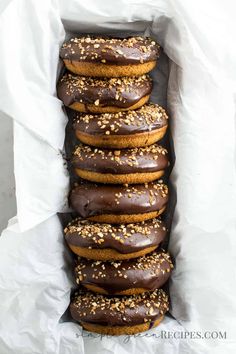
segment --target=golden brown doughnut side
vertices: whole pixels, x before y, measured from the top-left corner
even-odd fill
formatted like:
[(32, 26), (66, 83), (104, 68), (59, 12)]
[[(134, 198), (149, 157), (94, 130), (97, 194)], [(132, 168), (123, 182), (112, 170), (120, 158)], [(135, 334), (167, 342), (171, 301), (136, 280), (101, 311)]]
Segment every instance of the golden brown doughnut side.
[(113, 148), (120, 149), (129, 148), (142, 147), (149, 146), (162, 139), (165, 134), (167, 129), (167, 125), (162, 128), (147, 132), (125, 135), (106, 135), (106, 134), (99, 136), (89, 134), (82, 132), (78, 130), (75, 131), (77, 138), (82, 142), (91, 146), (106, 148)]
[(76, 74), (84, 76), (99, 77), (121, 77), (125, 76), (128, 77), (135, 76), (139, 76), (147, 73), (151, 71), (156, 65), (156, 61), (153, 61), (141, 64), (123, 65), (112, 65), (100, 63), (84, 62), (74, 60), (70, 61), (71, 60), (63, 59), (64, 63), (67, 69), (72, 72)]
[(78, 176), (84, 179), (89, 181), (107, 184), (136, 184), (150, 182), (160, 178), (164, 174), (164, 170), (159, 171), (155, 172), (139, 173), (119, 174), (101, 173), (90, 171), (83, 170), (76, 167), (75, 171)]
[(117, 251), (113, 249), (93, 249), (85, 248), (73, 245), (69, 243), (68, 245), (74, 253), (82, 257), (93, 260), (105, 260), (103, 261), (112, 260), (122, 260), (134, 258), (147, 254), (153, 251), (157, 248), (157, 246), (149, 247), (139, 251), (125, 254)]
[(88, 220), (99, 222), (115, 224), (125, 223), (123, 224), (131, 223), (135, 223), (145, 221), (157, 217), (163, 213), (165, 209), (165, 207), (164, 207), (158, 211), (148, 212), (149, 213), (135, 214), (125, 214), (121, 215), (109, 214), (104, 214), (88, 217)]
[[(133, 295), (140, 294), (149, 290), (142, 288), (131, 288), (129, 289), (128, 289), (116, 292), (115, 295)], [(87, 284), (83, 286), (85, 287), (85, 288), (96, 293), (102, 294), (105, 295), (112, 295), (104, 289), (100, 287), (94, 285), (88, 284)]]

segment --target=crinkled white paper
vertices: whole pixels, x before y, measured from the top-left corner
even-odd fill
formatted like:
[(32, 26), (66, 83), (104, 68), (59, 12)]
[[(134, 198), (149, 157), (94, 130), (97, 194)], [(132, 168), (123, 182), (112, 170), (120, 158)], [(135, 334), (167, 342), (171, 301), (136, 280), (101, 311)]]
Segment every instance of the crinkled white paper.
[[(235, 245), (236, 241), (235, 104), (236, 81), (235, 16), (236, 6), (233, 1), (219, 2), (176, 0), (169, 1), (155, 0), (88, 0), (84, 1), (74, 0), (20, 0), (16, 1), (2, 1), (0, 5), (0, 110), (14, 119), (14, 140), (16, 191), (18, 213), (0, 239), (0, 354), (103, 354), (107, 353), (124, 354), (128, 353), (195, 354), (230, 354), (236, 352), (236, 275)], [(70, 255), (64, 243), (61, 227), (56, 213), (65, 210), (68, 190), (68, 177), (62, 154), (67, 119), (56, 96), (56, 84), (59, 49), (67, 33), (75, 31), (79, 33), (128, 31), (152, 34), (161, 44), (170, 59), (170, 74), (168, 86), (168, 108), (171, 113), (171, 128), (175, 146), (176, 162), (171, 178), (177, 189), (177, 203), (170, 243), (170, 251), (175, 258), (176, 266), (170, 283), (171, 313), (174, 318), (167, 317), (158, 328), (137, 336), (104, 337), (83, 331), (64, 314), (68, 306), (71, 288), (73, 284)], [(161, 334), (184, 330), (193, 331), (227, 331), (227, 339), (215, 340), (162, 338)], [(164, 67), (160, 67), (158, 91), (152, 94), (160, 100), (164, 99), (161, 75), (166, 73)]]

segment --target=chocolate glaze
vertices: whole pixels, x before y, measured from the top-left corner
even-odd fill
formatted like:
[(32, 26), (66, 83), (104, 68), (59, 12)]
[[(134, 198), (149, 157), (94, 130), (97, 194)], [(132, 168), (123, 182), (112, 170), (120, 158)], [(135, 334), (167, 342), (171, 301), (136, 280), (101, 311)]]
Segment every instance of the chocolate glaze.
[(136, 252), (150, 247), (157, 246), (164, 240), (167, 232), (164, 222), (159, 219), (154, 219), (143, 222), (133, 224), (121, 225), (115, 225), (96, 223), (78, 218), (68, 224), (64, 231), (65, 233), (65, 238), (68, 244), (84, 248), (88, 247), (92, 249), (113, 249), (120, 253), (125, 254)]
[(114, 113), (96, 114), (97, 115), (81, 114), (72, 110), (69, 111), (69, 118), (74, 120), (73, 127), (77, 131), (91, 135), (104, 135), (106, 131), (110, 131), (110, 135), (127, 135), (139, 133), (148, 132), (161, 128), (167, 125), (167, 121), (168, 117), (164, 109), (157, 105), (152, 104), (148, 104), (143, 106), (139, 109), (130, 111)]
[(168, 167), (168, 163), (167, 150), (156, 144), (142, 148), (138, 148), (117, 150), (101, 149), (91, 147), (81, 144), (76, 148), (71, 162), (74, 168), (84, 169), (83, 170), (101, 173), (121, 174), (136, 173), (144, 173), (161, 171)]
[(136, 295), (117, 297), (109, 297), (98, 294), (94, 294), (89, 291), (85, 292), (81, 290), (75, 295), (70, 305), (70, 311), (73, 319), (79, 322), (84, 322), (107, 326), (117, 326), (136, 325), (148, 322), (150, 323), (155, 321), (163, 315), (168, 309), (168, 297), (162, 289), (158, 289), (153, 292), (146, 292), (140, 295)]
[(147, 184), (138, 184), (134, 186), (114, 185), (107, 185), (84, 182), (75, 187), (71, 192), (69, 198), (69, 202), (72, 208), (82, 217), (87, 217), (104, 214), (114, 214), (118, 215), (131, 214), (140, 214), (160, 210), (167, 204), (168, 198), (167, 186), (157, 181)]
[(135, 78), (126, 78), (126, 77), (114, 79), (115, 78), (107, 78), (99, 79), (95, 78), (78, 76), (66, 73), (60, 80), (57, 87), (57, 92), (58, 96), (63, 102), (65, 106), (69, 106), (76, 102), (82, 103), (86, 105), (93, 104), (103, 107), (109, 106), (113, 106), (121, 108), (126, 108), (130, 107), (140, 100), (141, 98), (150, 94), (152, 89), (152, 83), (149, 77), (145, 75)]
[(155, 61), (160, 55), (160, 47), (151, 38), (137, 37), (131, 37), (122, 39), (118, 38), (101, 38), (103, 37), (93, 38), (89, 37), (72, 38), (67, 42), (64, 43), (60, 51), (60, 58), (72, 61), (91, 62), (102, 63), (105, 61), (106, 64), (113, 65), (123, 65), (138, 64), (151, 61)]
[(143, 288), (147, 291), (153, 291), (161, 287), (167, 281), (170, 276), (171, 271), (173, 267), (169, 254), (162, 252), (154, 252), (152, 253), (132, 260), (116, 261), (90, 261), (84, 258), (78, 257), (78, 263), (75, 269), (75, 275), (77, 284), (80, 284), (84, 286), (89, 285), (97, 286), (105, 290), (110, 295), (117, 293), (123, 290), (139, 288)]

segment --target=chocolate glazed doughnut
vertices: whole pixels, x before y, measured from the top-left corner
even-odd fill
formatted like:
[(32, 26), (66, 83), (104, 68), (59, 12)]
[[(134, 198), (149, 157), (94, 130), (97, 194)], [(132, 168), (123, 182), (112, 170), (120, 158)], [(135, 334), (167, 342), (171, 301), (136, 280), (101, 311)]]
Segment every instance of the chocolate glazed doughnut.
[(70, 310), (72, 318), (80, 323), (86, 330), (98, 333), (112, 335), (133, 334), (145, 331), (156, 326), (161, 322), (169, 308), (169, 303), (167, 294), (161, 289), (159, 289), (152, 292), (146, 292), (142, 294), (118, 297), (109, 297), (99, 294), (94, 294), (88, 291), (84, 293), (81, 289), (78, 293), (76, 293), (70, 304)]
[(167, 150), (160, 146), (155, 144), (144, 148), (138, 148), (118, 150), (112, 150), (93, 148), (89, 146), (80, 144), (75, 150), (73, 154), (72, 163), (76, 174), (82, 178), (94, 182), (116, 184), (135, 184), (149, 182), (159, 179), (164, 173), (164, 171), (169, 165), (167, 154)]
[(69, 117), (74, 121), (73, 126), (77, 138), (84, 143), (93, 146), (107, 148), (118, 148), (116, 149), (126, 148), (141, 147), (150, 145), (161, 139), (164, 136), (167, 129), (168, 121), (168, 116), (163, 108), (156, 104), (147, 104), (140, 108), (139, 109), (125, 112), (97, 114), (96, 115), (86, 114), (80, 114), (75, 111), (69, 111)]
[(139, 222), (156, 217), (164, 211), (168, 200), (168, 187), (161, 181), (142, 184), (138, 184), (134, 186), (124, 185), (100, 185), (86, 182), (78, 184), (70, 193), (69, 200), (71, 207), (81, 216), (89, 219), (95, 221), (115, 224), (120, 223), (128, 223)]
[(80, 256), (90, 259), (97, 260), (116, 260), (129, 259), (142, 256), (156, 249), (166, 236), (167, 230), (164, 222), (156, 218), (139, 223), (131, 224), (114, 225), (102, 223), (96, 223), (85, 219), (77, 218), (68, 224), (64, 231), (65, 238), (68, 245), (72, 251)]
[(67, 69), (74, 73), (85, 76), (108, 77), (136, 76), (145, 74), (155, 67), (157, 59), (160, 54), (160, 49), (159, 45), (149, 38), (138, 37), (120, 38), (103, 38), (101, 37), (95, 38), (88, 36), (87, 37), (71, 38), (68, 42), (64, 43), (60, 51), (60, 57), (62, 58)]
[(63, 101), (64, 105), (81, 112), (103, 113), (116, 112), (137, 109), (146, 103), (149, 99), (152, 87), (151, 79), (145, 75), (137, 77), (109, 78), (111, 79), (105, 78), (102, 79), (72, 75), (67, 73), (59, 81), (57, 89), (58, 97)]
[(128, 295), (139, 294), (148, 291), (153, 291), (161, 287), (169, 279), (171, 271), (173, 267), (169, 254), (164, 252), (154, 252), (132, 260), (116, 261), (89, 261), (84, 258), (78, 257), (77, 265), (75, 269), (75, 275), (77, 284), (85, 287), (91, 291), (107, 295)]

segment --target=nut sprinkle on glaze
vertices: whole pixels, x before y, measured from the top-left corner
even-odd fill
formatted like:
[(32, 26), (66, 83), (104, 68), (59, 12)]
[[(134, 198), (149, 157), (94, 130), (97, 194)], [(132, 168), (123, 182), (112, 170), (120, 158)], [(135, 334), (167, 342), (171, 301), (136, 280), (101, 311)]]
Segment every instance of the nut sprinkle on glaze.
[(89, 146), (85, 145), (81, 145), (77, 146), (73, 154), (78, 160), (83, 161), (86, 159), (90, 159), (95, 160), (99, 159), (106, 160), (109, 162), (115, 161), (119, 165), (127, 164), (131, 166), (138, 166), (139, 164), (138, 158), (144, 156), (148, 154), (152, 155), (152, 160), (157, 160), (160, 155), (167, 155), (167, 150), (159, 145), (155, 144), (147, 147), (136, 148), (123, 150), (108, 150), (93, 148)]
[(73, 103), (81, 103), (87, 105), (99, 106), (104, 107), (109, 106), (113, 106), (121, 108), (128, 108), (138, 102), (141, 98), (146, 97), (151, 93), (152, 85), (151, 79), (146, 75), (134, 77), (108, 78), (101, 78), (103, 79), (75, 75), (68, 73), (66, 73), (59, 82), (57, 90), (58, 92), (58, 96), (66, 106), (72, 106)]
[(117, 225), (105, 223), (97, 223), (85, 219), (77, 218), (68, 224), (64, 231), (65, 239), (68, 245), (74, 253), (89, 259), (100, 260), (118, 260), (136, 258), (151, 252), (157, 248), (165, 238), (167, 231), (165, 224), (162, 220), (156, 218), (138, 223), (128, 224), (119, 224)]
[(116, 225), (104, 223), (96, 223), (85, 219), (77, 218), (68, 224), (64, 231), (66, 238), (69, 238), (75, 244), (92, 248), (100, 247), (103, 243), (105, 247), (111, 247), (112, 244), (115, 249), (117, 244), (121, 246), (124, 245), (124, 252), (129, 252), (129, 249), (141, 249), (146, 246), (147, 240), (157, 233), (160, 234), (160, 239), (162, 240), (166, 234), (167, 230), (163, 221), (159, 219), (155, 218), (145, 222), (129, 224), (122, 224)]
[[(124, 243), (125, 238), (129, 238), (135, 233), (139, 233), (146, 236), (150, 234), (152, 229), (161, 229), (166, 232), (166, 227), (164, 223), (160, 219), (154, 218), (148, 222), (134, 223), (133, 224), (117, 225), (98, 223), (94, 223), (85, 219), (77, 218), (69, 223), (64, 230), (65, 235), (77, 233), (83, 238), (87, 239), (92, 238), (95, 243), (103, 243), (105, 238), (109, 235), (110, 236), (119, 242)], [(116, 235), (119, 234), (119, 236)]]
[(164, 108), (156, 104), (149, 103), (138, 109), (125, 111), (119, 111), (116, 113), (88, 114), (80, 114), (75, 111), (69, 110), (69, 119), (73, 121), (73, 127), (76, 136), (79, 140), (88, 145), (105, 148), (119, 149), (141, 147), (152, 145), (161, 139), (166, 133), (168, 125), (168, 116)]
[(105, 64), (122, 65), (142, 63), (156, 60), (160, 54), (160, 47), (156, 42), (149, 38), (140, 37), (118, 38), (110, 38), (85, 36), (87, 37), (72, 38), (63, 45), (60, 52), (60, 58), (85, 62), (99, 62)]
[(173, 265), (169, 254), (162, 251), (158, 252), (153, 252), (132, 260), (114, 261), (89, 261), (84, 258), (78, 257), (78, 261), (75, 270), (76, 282), (92, 291), (104, 294), (113, 295), (130, 295), (144, 292), (145, 291), (153, 291), (156, 289), (161, 287), (168, 279), (173, 268)]
[(117, 297), (109, 297), (99, 294), (95, 294), (91, 292), (85, 292), (81, 290), (76, 294), (70, 306), (70, 310), (73, 318), (79, 322), (86, 322), (96, 324), (101, 324), (105, 326), (114, 326), (135, 325), (148, 322), (150, 323), (166, 313), (169, 308), (169, 304), (168, 297), (162, 289), (158, 289), (152, 292), (147, 292), (137, 295)]
[[(111, 223), (122, 223), (122, 218), (114, 218), (114, 215), (128, 215), (139, 214), (138, 219), (133, 220), (133, 218), (125, 218), (125, 223), (129, 223), (142, 221), (147, 219), (140, 219), (141, 214), (145, 214), (149, 212), (156, 212), (161, 210), (166, 206), (168, 199), (168, 188), (161, 179), (155, 182), (133, 185), (106, 185), (84, 182), (82, 182), (75, 187), (71, 192), (69, 200), (73, 209), (78, 212), (81, 217), (93, 217), (97, 215), (110, 214), (111, 216), (108, 221), (99, 219), (99, 220), (92, 219), (92, 220)], [(152, 214), (151, 218), (158, 216)]]
[(160, 128), (167, 125), (168, 116), (165, 110), (160, 106), (156, 104), (147, 104), (136, 110), (129, 111), (125, 112), (111, 113), (98, 114), (94, 115), (90, 114), (80, 114), (73, 111), (72, 116), (73, 121), (74, 119), (73, 126), (74, 128), (89, 134), (102, 135), (107, 132), (109, 132), (109, 135), (126, 135), (133, 133), (137, 133), (149, 131)]
[(110, 184), (137, 184), (154, 181), (163, 176), (165, 170), (169, 165), (167, 154), (167, 150), (156, 144), (150, 146), (137, 148), (116, 150), (92, 148), (86, 145), (79, 145), (74, 152), (71, 162), (75, 172), (77, 175), (86, 180), (99, 183)]

